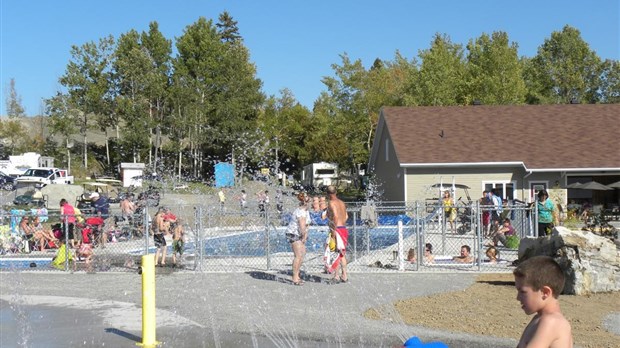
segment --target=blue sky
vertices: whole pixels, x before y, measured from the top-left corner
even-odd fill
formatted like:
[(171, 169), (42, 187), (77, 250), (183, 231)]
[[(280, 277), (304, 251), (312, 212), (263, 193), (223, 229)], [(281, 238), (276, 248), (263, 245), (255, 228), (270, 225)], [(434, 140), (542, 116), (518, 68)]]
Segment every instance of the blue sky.
[(263, 91), (268, 95), (277, 95), (282, 88), (289, 88), (301, 103), (311, 108), (314, 101), (325, 88), (321, 81), (323, 76), (333, 76), (332, 64), (341, 62), (339, 55), (346, 52), (351, 59), (360, 59), (368, 68), (376, 58), (392, 60), (397, 49), (408, 59), (416, 57), (419, 50), (427, 49), (434, 34), (439, 32), (449, 35), (453, 42), (465, 44), (483, 33), (506, 31), (511, 41), (518, 43), (520, 56), (533, 56), (544, 40), (567, 24), (580, 30), (583, 38), (601, 58), (620, 60), (620, 1), (616, 0), (531, 0), (507, 1), (495, 0), (413, 1), (398, 0), (286, 1), (262, 0), (231, 1), (185, 0), (175, 1), (153, 0), (117, 0), (95, 1), (73, 0), (37, 0), (21, 1), (0, 0), (1, 33), (0, 54), (0, 80), (2, 91), (2, 115), (6, 114), (6, 95), (11, 77), (15, 79), (17, 93), (21, 96), (27, 115), (35, 115), (43, 111), (42, 100), (51, 96), (61, 87), (57, 80), (64, 73), (70, 58), (70, 48), (111, 34), (116, 38), (129, 30), (146, 31), (150, 22), (157, 21), (163, 34), (171, 40), (182, 35), (184, 28), (193, 23), (201, 16), (217, 21), (218, 15), (226, 9), (236, 21), (263, 83)]

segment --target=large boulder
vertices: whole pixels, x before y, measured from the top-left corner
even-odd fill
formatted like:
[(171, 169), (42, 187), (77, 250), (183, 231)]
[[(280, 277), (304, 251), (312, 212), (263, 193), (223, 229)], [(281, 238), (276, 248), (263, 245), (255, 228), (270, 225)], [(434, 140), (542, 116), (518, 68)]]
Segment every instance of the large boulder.
[(587, 231), (576, 231), (557, 226), (549, 237), (529, 238), (522, 239), (519, 248), (519, 260), (523, 261), (533, 256), (542, 255), (554, 257), (563, 269), (566, 277), (564, 293), (569, 294), (583, 295), (602, 292), (620, 291), (620, 252), (612, 240)]

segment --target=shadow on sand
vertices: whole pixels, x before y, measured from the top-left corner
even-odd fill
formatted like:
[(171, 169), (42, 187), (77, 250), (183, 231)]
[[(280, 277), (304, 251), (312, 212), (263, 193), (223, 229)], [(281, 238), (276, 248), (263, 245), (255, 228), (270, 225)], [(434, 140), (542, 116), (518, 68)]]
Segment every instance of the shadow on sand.
[(498, 280), (494, 281), (487, 281), (481, 280), (483, 281), (477, 281), (477, 283), (485, 283), (490, 285), (501, 286), (509, 286), (513, 287), (515, 286), (515, 282), (513, 281), (502, 281)]

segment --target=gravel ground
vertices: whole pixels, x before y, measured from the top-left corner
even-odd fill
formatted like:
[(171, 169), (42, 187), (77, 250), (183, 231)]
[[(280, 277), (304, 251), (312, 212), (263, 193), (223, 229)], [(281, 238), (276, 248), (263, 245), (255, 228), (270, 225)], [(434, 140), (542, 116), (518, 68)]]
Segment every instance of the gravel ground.
[[(509, 274), (483, 274), (467, 289), (446, 293), (423, 296), (395, 302), (395, 307), (405, 323), (454, 332), (518, 339), (531, 317), (524, 314), (517, 301), (513, 275)], [(589, 295), (585, 296), (565, 295), (560, 296), (561, 309), (571, 323), (575, 345), (581, 347), (620, 347), (620, 292)], [(380, 310), (371, 310), (365, 313), (367, 317), (381, 318)], [(459, 320), (458, 317), (465, 317), (469, 320)]]

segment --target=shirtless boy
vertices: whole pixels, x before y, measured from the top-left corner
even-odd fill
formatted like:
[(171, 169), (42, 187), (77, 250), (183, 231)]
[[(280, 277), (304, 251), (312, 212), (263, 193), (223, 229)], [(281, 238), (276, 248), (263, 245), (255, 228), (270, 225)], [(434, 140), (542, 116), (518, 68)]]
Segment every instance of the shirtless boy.
[(172, 254), (173, 267), (177, 267), (177, 253), (181, 260), (183, 254), (184, 248), (184, 234), (183, 225), (181, 219), (177, 219), (171, 226), (173, 237), (172, 248), (173, 256)]
[[(155, 267), (164, 267), (166, 263), (167, 243), (166, 245), (165, 235), (167, 235), (169, 231), (169, 224), (165, 221), (165, 217), (166, 209), (161, 206), (154, 218), (153, 235), (154, 243), (156, 248), (155, 261)], [(160, 252), (161, 254), (161, 264), (159, 261)]]
[(331, 233), (339, 235), (344, 245), (336, 245), (341, 256), (340, 264), (341, 272), (340, 277), (338, 274), (337, 268), (334, 273), (334, 280), (337, 281), (347, 282), (348, 280), (347, 272), (346, 268), (347, 264), (346, 255), (346, 246), (348, 242), (348, 232), (346, 226), (346, 222), (348, 218), (344, 202), (337, 197), (337, 188), (331, 185), (327, 187), (327, 193), (329, 201), (327, 209), (327, 215), (329, 222), (329, 228)]
[(514, 270), (515, 284), (518, 293), (517, 298), (522, 308), (527, 315), (536, 314), (524, 330), (517, 347), (531, 347), (572, 348), (573, 344), (571, 325), (561, 312), (558, 298), (564, 287), (565, 278), (561, 268), (550, 256), (535, 256), (523, 262)]

